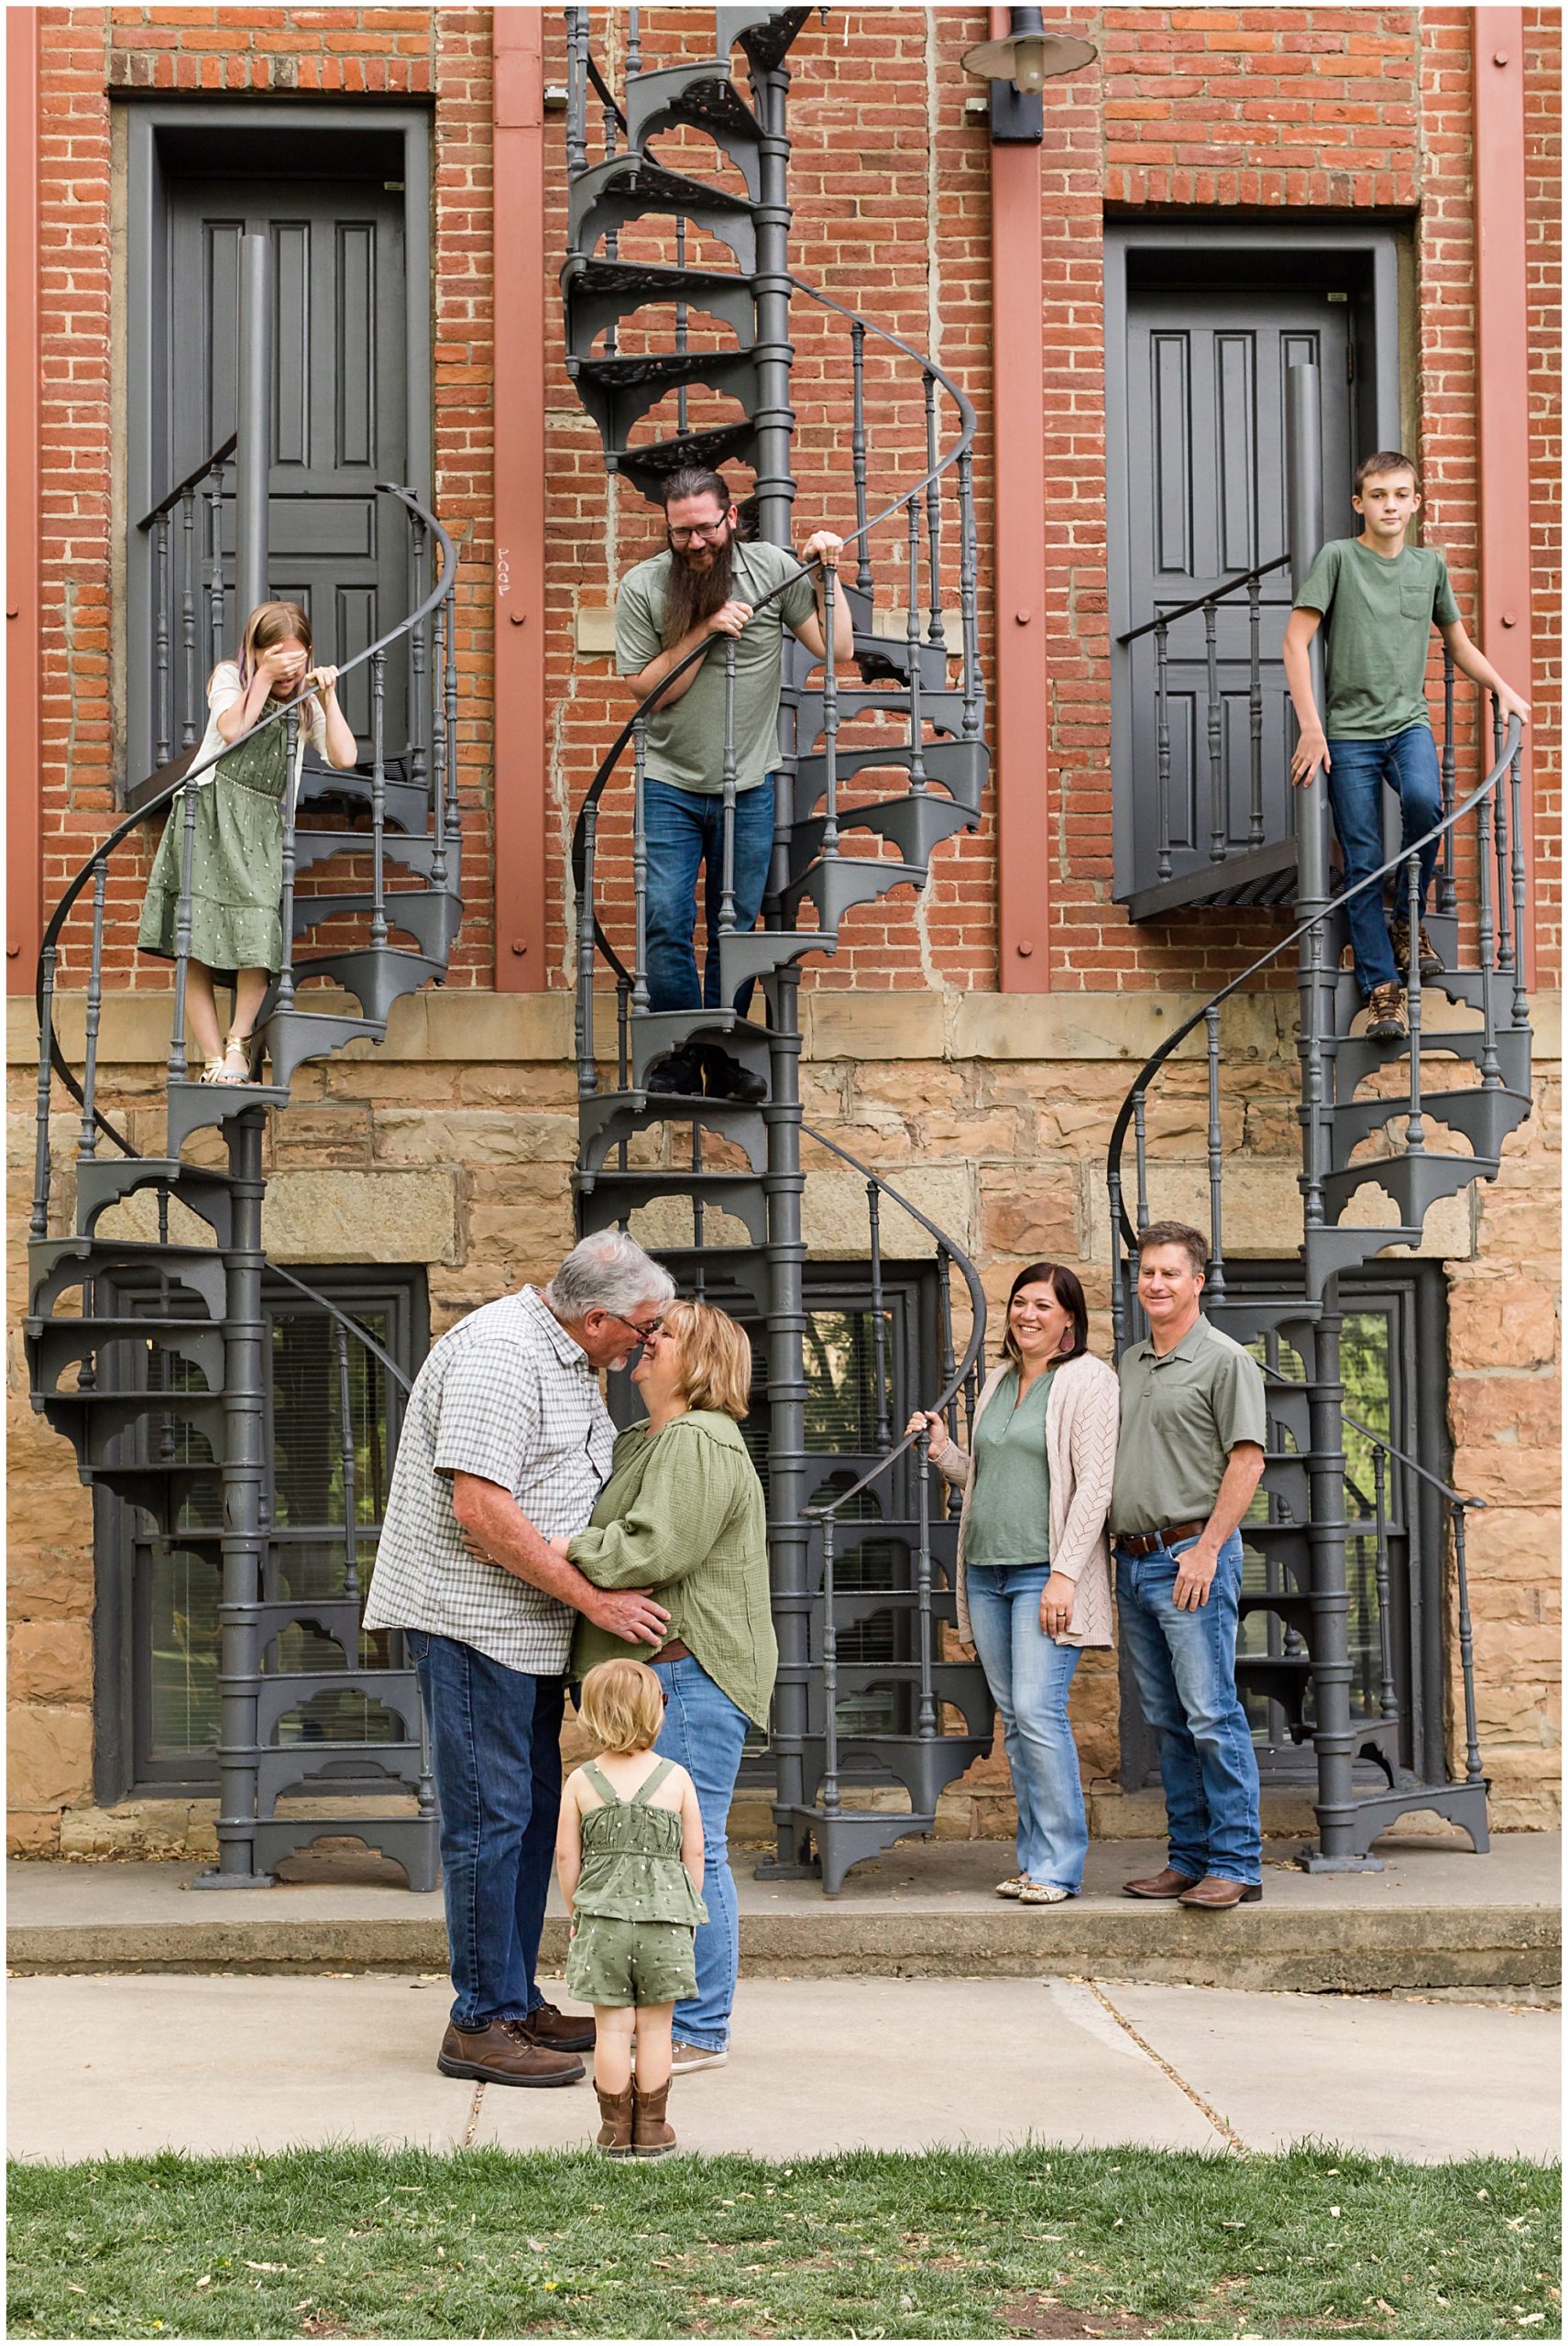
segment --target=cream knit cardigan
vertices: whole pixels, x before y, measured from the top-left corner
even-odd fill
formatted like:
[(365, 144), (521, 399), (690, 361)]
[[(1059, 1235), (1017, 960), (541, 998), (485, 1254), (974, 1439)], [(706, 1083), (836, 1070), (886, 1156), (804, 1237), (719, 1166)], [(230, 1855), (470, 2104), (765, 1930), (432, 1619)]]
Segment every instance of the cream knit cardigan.
[[(1053, 1571), (1078, 1583), (1070, 1628), (1053, 1640), (1060, 1645), (1107, 1647), (1113, 1643), (1108, 1525), (1119, 1424), (1119, 1386), (1113, 1370), (1087, 1353), (1056, 1370), (1047, 1401), (1045, 1438), (1050, 1482), (1049, 1560)], [(959, 1635), (966, 1644), (974, 1643), (966, 1599), (964, 1542), (973, 1477), (970, 1456), (954, 1441), (943, 1453), (938, 1471), (965, 1492), (958, 1535), (957, 1607)], [(987, 1377), (977, 1404), (975, 1425), (1012, 1365), (1004, 1360)]]

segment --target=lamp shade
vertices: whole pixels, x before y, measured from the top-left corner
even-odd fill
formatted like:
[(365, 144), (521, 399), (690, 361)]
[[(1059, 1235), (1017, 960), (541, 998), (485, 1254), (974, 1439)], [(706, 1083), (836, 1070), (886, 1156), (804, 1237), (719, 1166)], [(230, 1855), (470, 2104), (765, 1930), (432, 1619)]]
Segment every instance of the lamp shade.
[(964, 53), (960, 60), (964, 71), (976, 79), (1010, 82), (1022, 92), (1037, 93), (1047, 80), (1073, 72), (1092, 60), (1097, 53), (1092, 44), (1083, 39), (1028, 30), (976, 46)]

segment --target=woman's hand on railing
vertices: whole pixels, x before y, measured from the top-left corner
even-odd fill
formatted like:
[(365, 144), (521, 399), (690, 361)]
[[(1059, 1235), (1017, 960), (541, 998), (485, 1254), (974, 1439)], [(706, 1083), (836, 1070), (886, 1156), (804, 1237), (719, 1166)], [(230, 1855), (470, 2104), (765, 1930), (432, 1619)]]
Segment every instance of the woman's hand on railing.
[(905, 1428), (906, 1437), (925, 1430), (928, 1434), (927, 1455), (932, 1464), (939, 1464), (952, 1444), (943, 1419), (938, 1412), (916, 1410), (912, 1415)]

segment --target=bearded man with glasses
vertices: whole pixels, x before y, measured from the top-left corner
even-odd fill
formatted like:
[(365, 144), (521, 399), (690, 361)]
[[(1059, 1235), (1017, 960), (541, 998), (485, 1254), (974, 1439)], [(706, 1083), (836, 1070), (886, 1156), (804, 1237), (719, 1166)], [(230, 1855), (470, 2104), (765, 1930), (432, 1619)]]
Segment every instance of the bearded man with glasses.
[[(671, 475), (665, 495), (667, 552), (634, 566), (622, 580), (616, 606), (616, 665), (641, 701), (700, 646), (736, 641), (734, 710), (736, 801), (731, 882), (736, 926), (750, 930), (761, 911), (773, 841), (773, 766), (777, 747), (784, 631), (787, 626), (817, 657), (826, 655), (825, 587), (800, 570), (801, 561), (834, 565), (844, 542), (828, 530), (816, 532), (796, 558), (786, 549), (740, 539), (737, 509), (722, 474), (695, 467)], [(726, 681), (723, 653), (712, 652), (673, 680), (648, 716), (644, 804), (647, 874), (646, 970), (651, 1010), (719, 1009), (718, 926), (723, 890), (723, 806)], [(767, 1086), (717, 1044), (688, 1041), (653, 1063), (647, 1079), (651, 1090), (744, 1101), (764, 1099)], [(853, 626), (847, 597), (839, 592), (835, 602), (835, 658), (842, 665), (853, 657)], [(705, 870), (706, 966), (699, 982), (694, 941), (698, 876)], [(733, 1008), (744, 1016), (753, 990), (749, 980), (735, 995)]]

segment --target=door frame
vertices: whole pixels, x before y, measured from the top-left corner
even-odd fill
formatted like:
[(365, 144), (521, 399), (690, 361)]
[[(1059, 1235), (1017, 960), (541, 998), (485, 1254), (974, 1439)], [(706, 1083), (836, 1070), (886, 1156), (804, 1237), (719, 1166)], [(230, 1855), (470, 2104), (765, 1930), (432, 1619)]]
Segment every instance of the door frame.
[(1400, 259), (1409, 239), (1396, 225), (1285, 220), (1249, 223), (1136, 219), (1106, 219), (1103, 244), (1107, 615), (1112, 681), (1113, 898), (1123, 902), (1133, 891), (1133, 843), (1137, 817), (1133, 796), (1131, 659), (1115, 640), (1146, 615), (1132, 612), (1125, 560), (1131, 495), (1126, 358), (1130, 280), (1135, 261), (1194, 257), (1256, 263), (1266, 256), (1328, 255), (1342, 258), (1356, 274), (1359, 293), (1354, 341), (1358, 394), (1354, 403), (1358, 438), (1366, 448), (1400, 446), (1403, 431), (1400, 350)]
[(136, 525), (170, 487), (160, 446), (168, 418), (167, 356), (158, 348), (153, 321), (163, 312), (167, 279), (167, 184), (181, 148), (203, 176), (223, 175), (201, 149), (222, 139), (236, 177), (266, 176), (265, 145), (313, 151), (323, 166), (290, 175), (331, 180), (351, 148), (368, 163), (376, 148), (402, 179), (405, 292), (407, 482), (428, 506), (433, 485), (433, 281), (431, 263), (431, 106), (418, 104), (300, 104), (238, 98), (190, 104), (128, 99), (115, 101), (126, 119), (125, 329), (123, 508), (119, 533), (125, 550), (122, 641), (125, 767), (120, 788), (132, 791), (151, 770), (153, 735), (148, 632), (152, 604), (152, 548)]

